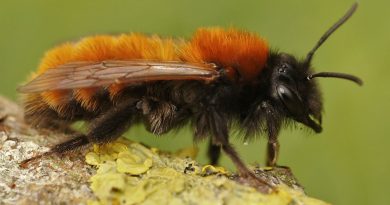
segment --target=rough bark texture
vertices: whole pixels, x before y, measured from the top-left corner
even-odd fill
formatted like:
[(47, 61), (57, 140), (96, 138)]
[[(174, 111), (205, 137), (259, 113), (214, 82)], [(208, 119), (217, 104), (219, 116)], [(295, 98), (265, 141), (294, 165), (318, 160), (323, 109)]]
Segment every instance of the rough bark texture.
[(20, 168), (19, 163), (23, 160), (48, 150), (50, 146), (63, 140), (69, 136), (59, 134), (47, 133), (43, 134), (31, 129), (23, 123), (22, 112), (18, 106), (6, 99), (0, 97), (0, 204), (327, 204), (319, 200), (306, 196), (289, 169), (279, 168), (275, 169), (253, 168), (258, 176), (268, 180), (277, 186), (277, 192), (270, 194), (262, 194), (252, 187), (247, 185), (237, 176), (221, 167), (203, 166), (190, 158), (194, 153), (192, 149), (185, 149), (175, 154), (164, 152), (124, 139), (102, 146), (98, 146), (69, 154), (65, 156), (53, 156), (43, 158), (26, 168)]

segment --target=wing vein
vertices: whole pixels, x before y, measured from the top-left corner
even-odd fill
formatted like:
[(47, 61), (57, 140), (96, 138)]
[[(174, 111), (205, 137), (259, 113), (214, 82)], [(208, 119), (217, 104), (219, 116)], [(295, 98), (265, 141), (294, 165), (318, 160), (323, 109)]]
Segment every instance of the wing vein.
[(72, 62), (49, 69), (45, 72), (29, 82), (25, 85), (18, 88), (19, 92), (26, 93), (42, 92), (47, 91), (69, 89), (75, 89), (92, 87), (107, 86), (120, 83), (125, 84), (129, 84), (143, 82), (148, 82), (160, 80), (187, 80), (210, 81), (214, 80), (219, 77), (219, 73), (212, 64), (194, 64), (185, 62), (167, 61), (137, 60), (120, 61), (114, 60), (107, 60), (99, 62)]

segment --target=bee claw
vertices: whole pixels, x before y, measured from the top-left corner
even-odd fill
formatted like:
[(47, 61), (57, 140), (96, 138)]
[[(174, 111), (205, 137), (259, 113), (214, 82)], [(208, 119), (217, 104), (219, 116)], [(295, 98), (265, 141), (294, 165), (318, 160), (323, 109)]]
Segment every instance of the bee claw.
[(248, 171), (250, 172), (242, 173), (240, 176), (238, 180), (241, 183), (246, 184), (253, 187), (263, 194), (270, 194), (275, 193), (277, 192), (277, 188), (272, 184), (261, 178), (257, 176), (252, 172)]
[(30, 158), (26, 159), (19, 163), (19, 167), (25, 169), (27, 169), (28, 168), (30, 164), (37, 164), (39, 161), (38, 160), (45, 156), (49, 155), (50, 154), (52, 153), (50, 152), (45, 152), (45, 153), (34, 156)]

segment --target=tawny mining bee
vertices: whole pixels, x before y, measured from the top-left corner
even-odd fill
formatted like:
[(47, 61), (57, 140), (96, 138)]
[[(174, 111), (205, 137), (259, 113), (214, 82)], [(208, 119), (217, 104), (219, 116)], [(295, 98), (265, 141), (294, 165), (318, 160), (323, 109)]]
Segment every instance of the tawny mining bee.
[(115, 36), (102, 35), (85, 38), (75, 43), (65, 43), (47, 52), (33, 78), (18, 90), (24, 94), (25, 120), (35, 127), (69, 131), (71, 123), (81, 120), (90, 122), (88, 131), (53, 147), (49, 153), (63, 153), (91, 143), (102, 144), (119, 138), (132, 124), (143, 122), (149, 132), (160, 135), (189, 123), (192, 125), (195, 140), (210, 138), (209, 155), (212, 164), (217, 164), (221, 149), (229, 156), (236, 166), (241, 176), (256, 179), (259, 183), (266, 184), (252, 173), (243, 162), (229, 141), (229, 129), (234, 124), (241, 128), (246, 139), (258, 134), (268, 135), (268, 150), (267, 165), (276, 166), (279, 146), (277, 138), (280, 128), (289, 122), (300, 122), (318, 133), (322, 130), (321, 124), (322, 100), (315, 78), (324, 77), (341, 78), (362, 84), (361, 79), (348, 74), (328, 72), (314, 73), (311, 64), (311, 58), (322, 43), (354, 13), (357, 7), (356, 2), (346, 14), (329, 29), (325, 33), (303, 60), (299, 60), (291, 55), (270, 50), (267, 42), (257, 34), (231, 28), (199, 28), (190, 40), (186, 41), (134, 33)]

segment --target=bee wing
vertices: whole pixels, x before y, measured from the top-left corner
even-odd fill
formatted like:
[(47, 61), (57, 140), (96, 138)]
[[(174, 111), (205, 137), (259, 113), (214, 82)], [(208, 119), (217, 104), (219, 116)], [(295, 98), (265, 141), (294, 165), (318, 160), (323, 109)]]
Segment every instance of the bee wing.
[(91, 87), (108, 86), (112, 84), (129, 84), (143, 82), (162, 80), (198, 80), (211, 81), (220, 76), (215, 69), (213, 64), (194, 64), (172, 61), (153, 61), (131, 60), (129, 61), (113, 61), (91, 62), (75, 62), (62, 65), (58, 67), (49, 69), (26, 84), (18, 88), (18, 91), (24, 93), (30, 93), (57, 90), (73, 89)]

